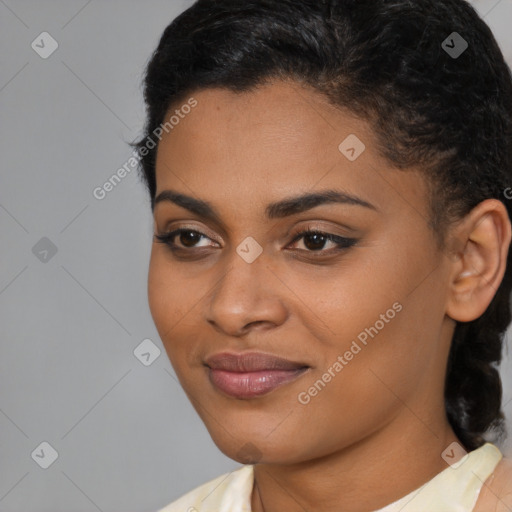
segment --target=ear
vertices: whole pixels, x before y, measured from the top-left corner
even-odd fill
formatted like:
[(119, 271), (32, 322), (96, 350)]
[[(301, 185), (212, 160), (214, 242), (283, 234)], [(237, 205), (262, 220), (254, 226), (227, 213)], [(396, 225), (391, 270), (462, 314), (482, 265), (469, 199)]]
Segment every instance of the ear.
[(492, 300), (502, 280), (505, 273), (508, 251), (511, 239), (511, 225), (506, 207), (501, 201), (494, 199), (487, 199), (480, 203), (457, 224), (453, 237), (453, 241), (460, 249), (454, 253), (452, 261), (452, 270), (450, 278), (450, 287), (446, 312), (448, 316), (457, 321), (464, 322), (475, 320), (483, 314)]

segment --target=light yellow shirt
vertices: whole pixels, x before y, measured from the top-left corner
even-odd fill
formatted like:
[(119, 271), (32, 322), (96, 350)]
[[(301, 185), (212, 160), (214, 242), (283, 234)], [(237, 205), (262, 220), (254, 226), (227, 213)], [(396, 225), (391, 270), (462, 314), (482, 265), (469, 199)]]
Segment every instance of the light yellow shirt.
[[(503, 456), (498, 447), (491, 443), (486, 443), (479, 448), (468, 453), (465, 458), (441, 471), (429, 481), (398, 500), (374, 512), (471, 512), (474, 508), (484, 481), (491, 475)], [(253, 486), (254, 474), (252, 465), (245, 465), (230, 473), (226, 473), (190, 491), (158, 512), (251, 512), (251, 497)]]

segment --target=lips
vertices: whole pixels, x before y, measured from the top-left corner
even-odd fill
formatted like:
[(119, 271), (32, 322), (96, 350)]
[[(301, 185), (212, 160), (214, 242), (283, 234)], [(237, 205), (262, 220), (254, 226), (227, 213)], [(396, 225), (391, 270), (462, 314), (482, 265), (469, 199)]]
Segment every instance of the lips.
[(241, 354), (223, 353), (214, 355), (204, 362), (208, 368), (209, 379), (213, 386), (228, 396), (241, 399), (254, 398), (268, 393), (296, 379), (308, 370), (309, 366), (303, 363), (292, 361), (267, 354), (255, 352)]

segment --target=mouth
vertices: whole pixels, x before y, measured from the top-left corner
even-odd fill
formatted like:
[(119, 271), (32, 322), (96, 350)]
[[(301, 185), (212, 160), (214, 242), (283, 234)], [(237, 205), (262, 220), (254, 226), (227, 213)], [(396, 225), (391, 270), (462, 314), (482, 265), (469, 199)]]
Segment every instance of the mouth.
[(208, 358), (205, 363), (210, 381), (216, 389), (233, 398), (244, 399), (253, 398), (264, 395), (282, 386), (295, 380), (311, 368), (306, 364), (292, 361), (263, 353), (252, 352), (241, 354), (221, 353)]

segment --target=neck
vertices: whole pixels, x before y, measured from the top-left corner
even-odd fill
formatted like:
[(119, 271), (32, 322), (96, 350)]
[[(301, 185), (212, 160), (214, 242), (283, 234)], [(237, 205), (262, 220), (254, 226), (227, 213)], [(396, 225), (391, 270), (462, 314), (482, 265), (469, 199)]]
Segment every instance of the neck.
[(375, 511), (412, 492), (449, 466), (440, 456), (450, 443), (455, 441), (461, 444), (445, 418), (435, 426), (425, 423), (418, 428), (419, 419), (408, 410), (403, 413), (403, 420), (397, 419), (392, 425), (388, 425), (364, 439), (325, 457), (292, 465), (258, 464), (254, 466), (254, 484), (251, 502), (252, 512), (275, 512), (283, 510), (290, 512), (303, 512), (307, 510), (321, 510), (325, 512), (362, 512)]

